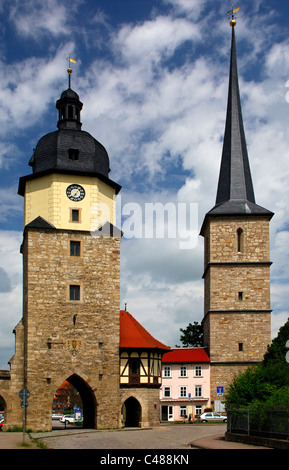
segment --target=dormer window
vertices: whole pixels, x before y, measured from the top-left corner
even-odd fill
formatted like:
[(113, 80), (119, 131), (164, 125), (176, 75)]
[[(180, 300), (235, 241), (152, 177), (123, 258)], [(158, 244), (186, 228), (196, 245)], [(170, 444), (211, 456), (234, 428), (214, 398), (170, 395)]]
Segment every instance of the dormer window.
[(72, 148), (68, 150), (68, 156), (69, 160), (78, 160), (79, 156), (79, 151), (78, 149), (74, 149)]

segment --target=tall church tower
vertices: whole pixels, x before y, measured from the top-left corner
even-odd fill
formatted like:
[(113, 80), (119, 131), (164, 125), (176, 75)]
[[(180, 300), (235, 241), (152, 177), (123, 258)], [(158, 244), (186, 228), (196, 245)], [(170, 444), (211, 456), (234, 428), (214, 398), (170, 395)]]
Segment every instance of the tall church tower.
[(204, 288), (205, 292), (204, 313), (204, 344), (208, 347), (211, 364), (211, 398), (216, 404), (220, 399), (219, 394), (224, 393), (236, 373), (261, 360), (271, 339), (270, 280), (269, 223), (273, 213), (256, 204), (250, 170), (243, 125), (238, 80), (235, 39), (235, 28), (236, 22), (233, 17), (231, 23), (232, 32), (230, 72), (226, 121), (220, 172), (215, 206), (206, 214), (201, 231), (204, 241)]
[[(82, 105), (78, 95), (69, 87), (55, 104), (59, 114), (57, 130), (42, 137), (39, 141), (29, 162), (33, 173), (20, 178), (18, 193), (24, 197), (24, 235), (21, 249), (23, 256), (23, 317), (21, 325), (24, 337), (23, 385), (30, 393), (26, 424), (30, 429), (50, 430), (53, 396), (63, 381), (67, 380), (77, 388), (82, 400), (85, 428), (120, 427), (119, 376), (119, 312), (120, 266), (120, 233), (115, 227), (115, 196), (122, 188), (109, 178), (109, 157), (104, 147), (88, 133), (82, 130), (80, 116)], [(16, 367), (18, 355), (17, 351), (12, 360), (12, 369)]]

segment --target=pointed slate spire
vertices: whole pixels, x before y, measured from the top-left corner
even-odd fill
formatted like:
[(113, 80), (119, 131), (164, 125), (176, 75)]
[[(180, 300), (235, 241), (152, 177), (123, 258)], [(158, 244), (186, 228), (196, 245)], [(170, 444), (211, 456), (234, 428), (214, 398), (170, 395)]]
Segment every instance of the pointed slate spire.
[(231, 59), (226, 122), (221, 165), (217, 195), (216, 204), (228, 201), (229, 199), (247, 200), (255, 203), (254, 193), (248, 158), (241, 107), (238, 78), (234, 26), (232, 26), (232, 36)]
[(236, 49), (235, 38), (235, 28), (236, 20), (230, 22), (232, 29), (231, 58), (227, 110), (223, 148), (219, 178), (216, 201), (216, 206), (206, 215), (240, 215), (244, 214), (261, 215), (274, 215), (260, 206), (256, 205), (253, 186), (250, 169), (243, 123), (240, 96), (238, 79)]

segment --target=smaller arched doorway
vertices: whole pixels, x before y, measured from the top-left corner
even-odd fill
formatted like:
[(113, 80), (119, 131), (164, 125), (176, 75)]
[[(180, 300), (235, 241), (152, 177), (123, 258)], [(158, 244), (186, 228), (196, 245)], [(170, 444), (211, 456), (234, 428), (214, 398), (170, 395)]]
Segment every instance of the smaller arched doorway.
[(136, 398), (132, 397), (129, 397), (124, 403), (122, 413), (123, 414), (124, 422), (125, 427), (138, 427), (140, 426), (141, 418), (141, 406), (139, 402)]

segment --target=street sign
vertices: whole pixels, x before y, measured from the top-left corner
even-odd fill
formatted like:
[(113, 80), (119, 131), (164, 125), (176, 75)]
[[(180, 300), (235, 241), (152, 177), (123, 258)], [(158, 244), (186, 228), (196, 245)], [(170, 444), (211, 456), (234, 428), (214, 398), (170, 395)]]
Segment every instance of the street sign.
[(75, 407), (74, 412), (74, 417), (76, 421), (82, 421), (82, 412), (80, 408), (79, 407)]
[(27, 399), (30, 397), (30, 393), (28, 389), (24, 388), (19, 391), (19, 396), (21, 400), (22, 400), (20, 405), (23, 409), (23, 444), (25, 440), (26, 416), (26, 409), (28, 405)]
[(26, 399), (30, 397), (30, 393), (28, 389), (23, 388), (23, 390), (22, 388), (19, 392), (19, 396), (21, 400), (24, 400), (25, 397)]
[(224, 387), (222, 386), (217, 386), (217, 396), (223, 396), (224, 392)]

